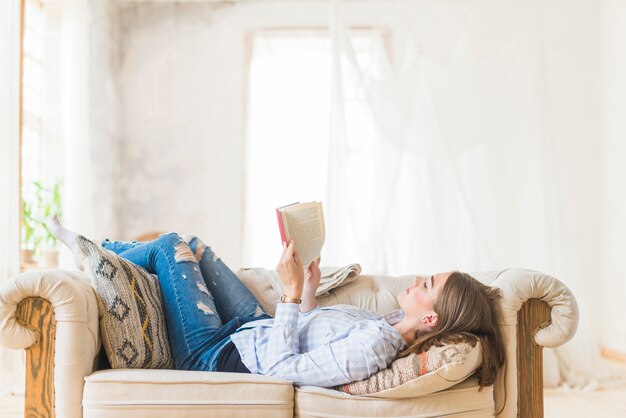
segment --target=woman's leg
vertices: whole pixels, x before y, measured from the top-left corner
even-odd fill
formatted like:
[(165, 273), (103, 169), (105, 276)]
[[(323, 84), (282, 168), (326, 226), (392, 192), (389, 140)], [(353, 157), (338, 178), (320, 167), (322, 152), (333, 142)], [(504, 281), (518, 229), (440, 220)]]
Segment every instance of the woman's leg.
[(129, 249), (146, 244), (149, 242), (130, 241), (132, 242), (116, 241), (112, 241), (107, 238), (102, 241), (101, 244), (102, 247), (111, 251), (117, 254), (120, 254)]
[(254, 296), (240, 280), (232, 270), (226, 266), (210, 247), (206, 246), (197, 236), (187, 235), (183, 237), (189, 245), (199, 264), (204, 281), (210, 292), (214, 297), (215, 304), (222, 319), (225, 323), (236, 317), (259, 317), (265, 313), (261, 305)]
[[(109, 250), (157, 275), (162, 288), (163, 302), (170, 343), (177, 368), (196, 370), (213, 370), (220, 342), (238, 327), (238, 320), (223, 326), (214, 304), (213, 297), (206, 288), (197, 262), (187, 243), (176, 234), (164, 234), (155, 240), (145, 243), (137, 242), (125, 243), (106, 240), (101, 243), (102, 247)], [(49, 226), (54, 235), (73, 252), (78, 268), (82, 265), (81, 255), (76, 240), (79, 234), (64, 227), (55, 215), (50, 219)]]
[[(214, 303), (212, 295), (206, 288), (197, 262), (187, 243), (175, 233), (162, 235), (158, 239), (145, 243), (135, 243), (118, 255), (136, 264), (157, 275), (161, 284), (164, 307), (170, 341), (177, 368), (191, 370), (211, 370), (215, 359), (212, 348), (224, 337), (220, 331), (223, 324)], [(102, 246), (113, 251), (123, 250), (123, 244), (105, 241)]]

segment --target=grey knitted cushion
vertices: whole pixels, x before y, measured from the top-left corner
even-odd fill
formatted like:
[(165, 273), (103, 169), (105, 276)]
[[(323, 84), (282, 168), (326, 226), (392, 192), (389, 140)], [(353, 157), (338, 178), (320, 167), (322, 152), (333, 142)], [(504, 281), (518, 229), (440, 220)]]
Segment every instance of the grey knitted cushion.
[(80, 235), (77, 239), (79, 248), (86, 259), (85, 268), (97, 295), (100, 314), (100, 330), (104, 347), (112, 368), (173, 368), (173, 360), (169, 343), (162, 301), (162, 295), (159, 280), (144, 269), (124, 259), (84, 237)]

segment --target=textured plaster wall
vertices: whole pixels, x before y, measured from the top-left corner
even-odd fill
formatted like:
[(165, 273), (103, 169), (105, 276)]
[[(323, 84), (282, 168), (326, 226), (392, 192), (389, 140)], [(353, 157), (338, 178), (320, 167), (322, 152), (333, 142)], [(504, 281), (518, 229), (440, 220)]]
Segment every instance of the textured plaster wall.
[(90, 115), (91, 145), (91, 159), (96, 168), (93, 172), (93, 180), (97, 187), (97, 194), (91, 197), (95, 200), (94, 210), (96, 222), (94, 231), (95, 237), (110, 236), (114, 237), (120, 235), (119, 208), (121, 204), (119, 190), (119, 181), (121, 174), (121, 157), (120, 104), (117, 79), (120, 57), (119, 10), (115, 3), (106, 0), (90, 1), (92, 14), (90, 37), (90, 99), (91, 111)]
[(121, 161), (123, 176), (118, 186), (122, 203), (119, 208), (122, 238), (131, 238), (151, 231), (195, 233), (233, 260), (237, 262), (242, 208), (241, 183), (242, 179), (243, 95), (243, 56), (240, 43), (230, 40), (241, 35), (225, 22), (215, 23), (220, 11), (209, 5), (187, 4), (183, 5), (161, 4), (125, 8), (121, 14), (121, 62), (119, 76), (121, 100), (123, 140)]

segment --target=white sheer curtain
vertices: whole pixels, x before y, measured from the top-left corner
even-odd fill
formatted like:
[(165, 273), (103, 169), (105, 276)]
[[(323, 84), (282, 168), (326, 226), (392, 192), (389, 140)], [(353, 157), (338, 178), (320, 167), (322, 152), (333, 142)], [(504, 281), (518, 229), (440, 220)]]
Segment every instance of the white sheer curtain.
[[(405, 2), (403, 28), (389, 38), (372, 30), (370, 61), (358, 62), (340, 0), (332, 0), (333, 77), (330, 148), (328, 173), (326, 262), (332, 264), (358, 261), (366, 272), (396, 274), (458, 270), (472, 271), (519, 267), (534, 268), (559, 277), (577, 294), (583, 319), (576, 339), (546, 357), (550, 369), (558, 356), (561, 384), (585, 388), (606, 384), (613, 372), (603, 367), (597, 345), (597, 330), (591, 327), (591, 313), (598, 308), (596, 286), (588, 279), (600, 273), (594, 261), (600, 253), (595, 188), (600, 165), (598, 148), (594, 142), (597, 131), (568, 132), (558, 119), (580, 117), (580, 109), (591, 112), (583, 116), (593, 118), (593, 90), (587, 107), (571, 105), (567, 93), (552, 87), (570, 79), (593, 83), (592, 77), (586, 78), (588, 68), (560, 66), (558, 45), (550, 47), (550, 31), (559, 21), (546, 20), (547, 11), (542, 2), (451, 2)], [(369, 115), (370, 125), (365, 130), (356, 113)], [(572, 82), (568, 89), (585, 89)]]
[[(120, 172), (119, 140), (120, 136), (120, 107), (114, 73), (119, 57), (119, 42), (117, 4), (106, 0), (64, 0), (62, 4), (62, 15), (60, 31), (60, 77), (59, 81), (64, 163), (64, 183), (62, 192), (64, 223), (70, 228), (94, 239), (118, 236), (116, 213), (118, 177)], [(61, 246), (61, 268), (76, 269), (72, 256), (66, 248)]]
[[(276, 227), (275, 208), (298, 201), (323, 200), (326, 194), (329, 155), (329, 124), (332, 62), (331, 41), (328, 31), (323, 29), (296, 29), (255, 31), (250, 38), (250, 59), (248, 92), (245, 193), (246, 198), (243, 255), (244, 265), (265, 265), (278, 259), (282, 250)], [(350, 157), (354, 164), (364, 167), (373, 163), (374, 157), (369, 147), (373, 144), (370, 119), (356, 103), (349, 103), (346, 107), (358, 130), (359, 142), (355, 147), (359, 151)], [(356, 59), (365, 62), (370, 60), (372, 41), (368, 31), (360, 30), (352, 33)], [(365, 225), (370, 217), (367, 207), (351, 214), (356, 217)], [(366, 182), (361, 182), (355, 194), (368, 194), (370, 189)], [(367, 170), (359, 169), (353, 174), (362, 179), (369, 175)]]
[[(91, 128), (92, 117), (90, 76), (90, 67), (92, 60), (92, 51), (90, 47), (91, 36), (91, 28), (93, 24), (92, 4), (86, 0), (64, 0), (60, 33), (60, 72), (61, 108), (64, 157), (65, 161), (64, 184), (62, 193), (63, 201), (64, 222), (67, 226), (88, 236), (94, 236), (96, 226), (94, 222), (95, 201), (94, 160), (93, 151), (94, 143)], [(60, 250), (62, 267), (70, 269), (75, 268), (72, 257), (63, 246)]]
[[(0, 172), (0, 284), (19, 272), (19, 225), (20, 208), (19, 193), (20, 119), (19, 115), (20, 107), (20, 38), (21, 0), (6, 0), (0, 3)], [(7, 392), (23, 392), (24, 372), (23, 351), (12, 350), (0, 346), (0, 394)]]

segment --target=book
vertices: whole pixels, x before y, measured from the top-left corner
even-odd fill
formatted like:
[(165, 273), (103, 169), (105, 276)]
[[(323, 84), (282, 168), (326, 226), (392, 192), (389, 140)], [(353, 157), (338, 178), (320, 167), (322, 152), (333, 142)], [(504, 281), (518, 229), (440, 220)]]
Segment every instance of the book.
[(282, 243), (287, 243), (293, 238), (304, 268), (306, 269), (312, 261), (316, 260), (320, 255), (325, 239), (325, 227), (323, 210), (321, 202), (312, 202), (302, 203), (299, 202), (277, 208), (276, 211)]

